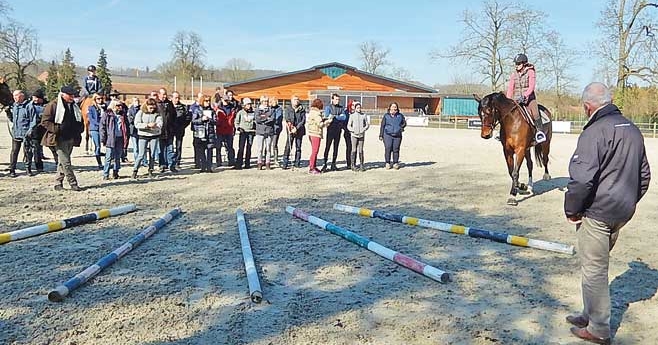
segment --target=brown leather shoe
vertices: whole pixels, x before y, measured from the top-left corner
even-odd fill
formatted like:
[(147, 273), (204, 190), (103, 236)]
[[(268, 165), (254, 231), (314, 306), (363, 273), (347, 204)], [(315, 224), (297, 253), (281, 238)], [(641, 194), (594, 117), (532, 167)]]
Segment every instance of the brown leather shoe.
[(571, 333), (575, 335), (577, 337), (586, 341), (587, 341), (598, 344), (610, 345), (612, 343), (611, 342), (610, 338), (600, 338), (593, 335), (585, 328), (573, 327), (571, 327)]
[(588, 321), (584, 316), (580, 315), (570, 315), (566, 317), (566, 321), (575, 326), (581, 328), (585, 328), (587, 327), (589, 322)]

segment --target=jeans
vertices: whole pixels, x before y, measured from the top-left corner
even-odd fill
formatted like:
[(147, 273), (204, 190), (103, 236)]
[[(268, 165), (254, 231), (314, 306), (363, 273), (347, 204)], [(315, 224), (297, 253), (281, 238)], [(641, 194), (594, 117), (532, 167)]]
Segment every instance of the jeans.
[(90, 131), (90, 136), (92, 139), (94, 146), (94, 155), (98, 157), (102, 156), (101, 155), (101, 150), (100, 135), (99, 131)]
[(255, 134), (254, 132), (241, 132), (239, 135), (239, 140), (237, 157), (236, 166), (241, 167), (244, 159), (244, 168), (250, 168), (251, 153), (253, 142), (254, 142)]
[(182, 156), (182, 148), (183, 144), (184, 132), (183, 133), (179, 133), (175, 135), (174, 140), (174, 146), (175, 150), (174, 152), (175, 154), (174, 161), (176, 166), (180, 165)]
[(158, 153), (159, 161), (159, 166), (162, 168), (175, 168), (175, 156), (173, 142), (173, 138), (168, 138), (164, 139), (160, 139), (159, 147), (160, 149)]
[(104, 167), (104, 176), (109, 178), (110, 162), (113, 159), (113, 172), (117, 175), (121, 165), (121, 159), (123, 152), (123, 148), (124, 138), (122, 137), (115, 138), (115, 143), (113, 148), (106, 147)]
[(195, 151), (195, 155), (198, 159), (197, 166), (203, 171), (212, 171), (213, 146), (214, 146), (211, 142), (197, 138), (193, 138), (193, 144)]
[(229, 167), (235, 164), (235, 152), (233, 146), (234, 135), (230, 135), (217, 135), (216, 150), (217, 148), (217, 165), (219, 166), (221, 163), (221, 147), (225, 147), (227, 154)]
[(71, 154), (74, 146), (73, 139), (67, 140), (58, 140), (56, 144), (56, 150), (58, 158), (57, 172), (56, 177), (56, 183), (61, 186), (65, 177), (71, 186), (77, 185), (77, 181), (72, 168), (71, 158)]
[[(139, 138), (131, 135), (130, 140), (131, 146), (133, 147), (133, 151), (134, 161), (137, 161), (137, 159), (139, 155)], [(145, 155), (143, 158), (143, 165), (148, 165), (148, 159)]]
[(137, 158), (134, 163), (133, 171), (137, 172), (146, 154), (148, 145), (150, 156), (148, 160), (149, 171), (153, 171), (154, 167), (155, 160), (155, 156), (160, 152), (159, 147), (160, 139), (156, 137), (154, 138), (139, 138), (138, 144), (139, 148), (139, 154)]
[(386, 163), (391, 163), (391, 154), (392, 156), (392, 163), (394, 164), (399, 162), (399, 154), (401, 143), (402, 137), (394, 137), (384, 133), (383, 139), (385, 148), (385, 156), (384, 158)]
[(270, 164), (271, 156), (270, 158), (272, 138), (269, 136), (257, 135), (255, 136), (257, 155), (257, 163), (262, 164), (264, 159), (266, 164)]
[(294, 136), (289, 133), (286, 142), (286, 147), (285, 145), (283, 160), (284, 166), (287, 166), (289, 163), (289, 157), (292, 149), (293, 141), (295, 145), (295, 150), (294, 165), (299, 168), (301, 157), (301, 149), (303, 140), (303, 136)]

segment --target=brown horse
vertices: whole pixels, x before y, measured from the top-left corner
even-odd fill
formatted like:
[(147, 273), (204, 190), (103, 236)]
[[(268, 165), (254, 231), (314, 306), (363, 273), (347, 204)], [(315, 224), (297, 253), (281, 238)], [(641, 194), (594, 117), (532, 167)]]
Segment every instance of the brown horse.
[[(496, 126), (500, 123), (500, 138), (510, 177), (512, 178), (512, 185), (507, 203), (509, 205), (517, 205), (516, 196), (519, 190), (532, 189), (533, 184), (532, 177), (533, 166), (530, 148), (534, 146), (536, 164), (540, 167), (544, 167), (545, 172), (543, 176), (544, 181), (551, 179), (548, 169), (550, 146), (552, 135), (551, 122), (551, 114), (545, 107), (539, 105), (540, 112), (546, 115), (550, 121), (545, 126), (546, 141), (540, 144), (535, 145), (534, 140), (535, 129), (524, 116), (524, 111), (519, 104), (508, 98), (503, 93), (497, 92), (481, 98), (474, 94), (475, 99), (479, 102), (478, 111), (482, 123), (481, 132), (481, 138), (490, 139)], [(527, 187), (518, 182), (520, 165), (522, 164), (525, 157), (529, 175)]]
[[(8, 85), (5, 81), (4, 77), (0, 77), (0, 114), (9, 117), (11, 114), (11, 107), (14, 103), (13, 94)], [(12, 123), (8, 121), (7, 126), (10, 135), (13, 139), (12, 127)]]
[(80, 104), (80, 108), (84, 124), (85, 140), (85, 150), (88, 155), (89, 151), (89, 140), (90, 136), (89, 129), (89, 122), (88, 115), (89, 107), (94, 104), (94, 98), (91, 96), (89, 96), (84, 98)]

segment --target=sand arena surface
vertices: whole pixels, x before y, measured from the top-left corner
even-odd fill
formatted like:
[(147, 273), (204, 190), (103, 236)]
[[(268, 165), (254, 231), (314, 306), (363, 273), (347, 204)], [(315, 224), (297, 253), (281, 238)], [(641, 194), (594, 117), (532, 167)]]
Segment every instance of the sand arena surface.
[[(0, 225), (3, 232), (127, 203), (137, 203), (138, 212), (0, 246), (0, 285), (3, 295), (0, 311), (0, 343), (5, 344), (546, 344), (578, 344), (563, 317), (581, 308), (578, 257), (520, 247), (332, 211), (332, 205), (336, 202), (575, 245), (575, 229), (565, 221), (562, 209), (568, 162), (578, 136), (555, 134), (551, 156), (551, 181), (540, 181), (543, 171), (534, 169), (536, 195), (520, 196), (518, 207), (505, 205), (510, 184), (499, 142), (480, 139), (478, 131), (408, 128), (402, 143), (401, 160), (406, 164), (398, 171), (383, 169), (383, 149), (374, 127), (366, 134), (365, 155), (369, 170), (360, 174), (345, 170), (314, 176), (302, 171), (220, 170), (213, 174), (200, 174), (190, 168), (192, 161), (191, 135), (187, 135), (182, 173), (164, 174), (154, 179), (129, 180), (131, 168), (123, 166), (120, 181), (102, 181), (94, 159), (76, 147), (73, 162), (83, 192), (55, 191), (52, 159), (45, 167), (49, 172), (30, 178), (19, 172), (19, 178), (0, 177)], [(626, 225), (612, 254), (610, 271), (616, 344), (651, 344), (657, 341), (658, 235), (658, 178), (654, 178), (632, 221)], [(453, 281), (444, 285), (408, 270), (336, 236), (285, 214), (285, 205), (296, 206), (403, 253), (451, 273)], [(185, 213), (59, 304), (47, 301), (47, 292), (100, 259), (178, 204)], [(245, 211), (252, 248), (265, 299), (260, 305), (250, 302), (235, 215), (237, 206)], [(658, 139), (645, 139), (649, 160), (656, 172), (658, 164)], [(6, 168), (11, 144), (4, 130), (0, 136), (1, 168)], [(302, 157), (305, 165), (311, 149), (306, 139)], [(344, 147), (341, 143), (340, 167), (344, 167)], [(523, 168), (520, 181), (527, 182), (527, 171)]]

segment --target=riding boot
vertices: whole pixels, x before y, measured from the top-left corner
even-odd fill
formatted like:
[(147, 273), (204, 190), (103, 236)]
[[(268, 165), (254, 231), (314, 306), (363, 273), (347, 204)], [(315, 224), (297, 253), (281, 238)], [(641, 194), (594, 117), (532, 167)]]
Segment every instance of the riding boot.
[(29, 177), (30, 176), (34, 176), (34, 175), (31, 168), (31, 162), (26, 164), (26, 171)]
[(536, 129), (535, 137), (535, 141), (537, 144), (542, 143), (547, 140), (546, 139), (546, 135), (542, 130), (542, 123), (541, 118), (538, 118), (534, 120), (534, 122)]
[[(360, 167), (360, 171), (365, 171), (364, 160), (364, 153), (362, 152), (359, 153)], [(355, 163), (355, 158), (352, 161), (354, 165)]]

